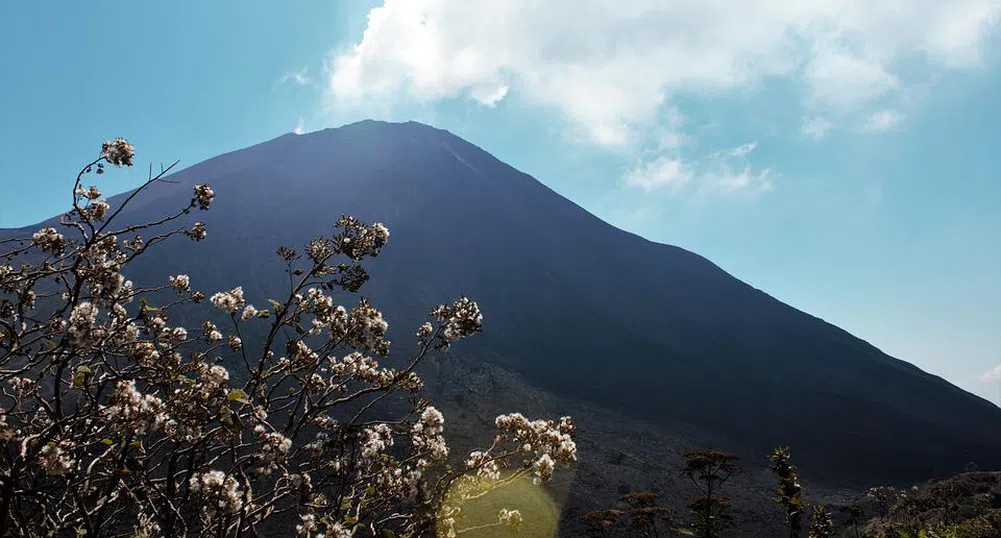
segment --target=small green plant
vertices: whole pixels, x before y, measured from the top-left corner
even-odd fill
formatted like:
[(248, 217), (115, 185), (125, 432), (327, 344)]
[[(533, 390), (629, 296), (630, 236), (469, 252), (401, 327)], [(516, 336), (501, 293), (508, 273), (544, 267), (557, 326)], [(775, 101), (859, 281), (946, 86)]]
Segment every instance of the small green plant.
[(797, 538), (801, 535), (803, 510), (806, 506), (802, 496), (802, 488), (799, 483), (796, 465), (791, 464), (791, 454), (788, 447), (776, 447), (770, 458), (770, 468), (778, 481), (777, 496), (774, 500), (785, 508), (790, 538)]

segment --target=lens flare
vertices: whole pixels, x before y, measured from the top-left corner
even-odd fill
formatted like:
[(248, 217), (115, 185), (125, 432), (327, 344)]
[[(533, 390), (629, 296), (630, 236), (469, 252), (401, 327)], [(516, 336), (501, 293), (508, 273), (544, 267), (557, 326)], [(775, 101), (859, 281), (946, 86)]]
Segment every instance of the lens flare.
[[(490, 484), (485, 480), (468, 482), (453, 488), (446, 496), (444, 505), (460, 509), (455, 515), (453, 531), (462, 538), (554, 538), (557, 534), (559, 519), (559, 511), (554, 501), (542, 486), (534, 484), (529, 477), (521, 477), (511, 481), (503, 480), (504, 484), (479, 495), (470, 493), (485, 490)], [(501, 521), (501, 510), (517, 510), (521, 516), (517, 529)], [(440, 528), (438, 533), (440, 538), (446, 538), (452, 533)]]

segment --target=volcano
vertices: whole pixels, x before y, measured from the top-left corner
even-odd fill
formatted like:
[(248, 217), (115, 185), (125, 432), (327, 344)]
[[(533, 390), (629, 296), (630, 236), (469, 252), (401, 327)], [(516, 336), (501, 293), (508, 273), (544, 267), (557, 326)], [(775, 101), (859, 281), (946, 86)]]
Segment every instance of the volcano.
[[(421, 124), (366, 121), (302, 135), (290, 134), (192, 166), (153, 186), (120, 216), (126, 221), (151, 221), (187, 204), (195, 183), (209, 183), (218, 195), (211, 210), (188, 216), (207, 223), (207, 240), (167, 242), (135, 262), (129, 277), (139, 283), (165, 282), (168, 274), (187, 273), (196, 288), (209, 293), (242, 285), (252, 303), (283, 293), (284, 266), (273, 253), (281, 245), (299, 247), (312, 237), (328, 233), (342, 213), (387, 224), (393, 235), (380, 257), (368, 264), (373, 279), (360, 291), (385, 313), (397, 340), (409, 339), (431, 306), (465, 295), (475, 298), (485, 314), (483, 332), (459, 346), (465, 357), (516, 373), (525, 382), (570, 401), (585, 402), (660, 427), (683, 423), (709, 432), (762, 461), (777, 443), (794, 447), (797, 462), (816, 477), (840, 484), (901, 483), (961, 470), (970, 460), (984, 467), (1001, 468), (1001, 409), (879, 349), (824, 321), (789, 306), (739, 280), (701, 256), (674, 246), (656, 243), (611, 226), (535, 180), (449, 132)], [(113, 208), (124, 201), (122, 194), (109, 200)]]

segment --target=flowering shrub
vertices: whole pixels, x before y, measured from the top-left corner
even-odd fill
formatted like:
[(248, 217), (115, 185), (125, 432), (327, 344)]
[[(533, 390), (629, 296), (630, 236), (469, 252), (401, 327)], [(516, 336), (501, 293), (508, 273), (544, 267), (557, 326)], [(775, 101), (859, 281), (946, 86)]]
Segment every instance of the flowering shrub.
[[(175, 275), (161, 283), (132, 283), (122, 273), (132, 261), (165, 240), (203, 240), (209, 232), (203, 222), (181, 227), (181, 219), (194, 210), (208, 210), (216, 195), (208, 185), (195, 186), (190, 203), (154, 223), (116, 226), (121, 208), (104, 201), (98, 188), (81, 186), (87, 173), (134, 164), (134, 149), (124, 138), (103, 144), (101, 156), (82, 169), (73, 186), (73, 209), (62, 217), (59, 228), (45, 227), (28, 238), (0, 242), (0, 307), (0, 536), (254, 536), (294, 519), (280, 534), (313, 538), (359, 536), (455, 536), (463, 532), (455, 523), (462, 501), (523, 476), (546, 482), (557, 467), (577, 460), (571, 419), (530, 420), (517, 413), (496, 418), (497, 434), (490, 445), (463, 458), (450, 458), (444, 416), (423, 398), (394, 398), (420, 393), (423, 383), (415, 370), (423, 358), (479, 331), (483, 318), (476, 303), (467, 297), (432, 309), (416, 332), (417, 352), (396, 369), (380, 362), (389, 355), (388, 326), (380, 311), (363, 298), (352, 306), (337, 304), (333, 291), (356, 292), (368, 278), (361, 261), (377, 256), (390, 237), (388, 228), (347, 217), (337, 220), (335, 235), (311, 240), (302, 253), (283, 247), (278, 252), (290, 278), (286, 297), (256, 299), (240, 287), (202, 292), (188, 275)], [(196, 304), (222, 315), (227, 323), (174, 324), (173, 311)], [(518, 529), (523, 518), (515, 509), (500, 510), (496, 524)], [(125, 205), (168, 172), (169, 168), (126, 197)], [(388, 413), (387, 402), (410, 402), (403, 412)], [(262, 335), (260, 347), (247, 344), (250, 333)]]

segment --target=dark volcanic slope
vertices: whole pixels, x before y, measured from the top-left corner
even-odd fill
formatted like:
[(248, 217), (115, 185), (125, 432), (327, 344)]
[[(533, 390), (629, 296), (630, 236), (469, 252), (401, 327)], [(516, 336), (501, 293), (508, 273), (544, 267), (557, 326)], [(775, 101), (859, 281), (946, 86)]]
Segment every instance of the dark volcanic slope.
[(406, 339), (429, 305), (464, 294), (476, 297), (485, 313), (485, 332), (462, 346), (465, 352), (522, 373), (531, 383), (568, 396), (593, 401), (645, 419), (683, 421), (716, 431), (763, 456), (776, 443), (794, 445), (798, 461), (842, 483), (858, 480), (868, 483), (922, 478), (957, 469), (973, 459), (985, 467), (1001, 467), (1001, 409), (884, 353), (834, 326), (788, 306), (734, 278), (704, 258), (679, 248), (654, 243), (610, 226), (531, 178), (445, 131), (415, 123), (395, 124), (368, 121), (306, 135), (289, 135), (201, 163), (172, 176), (179, 184), (159, 184), (126, 219), (152, 219), (187, 202), (194, 182), (209, 182), (219, 195), (210, 212), (193, 215), (207, 222), (210, 237), (200, 245), (178, 240), (151, 254), (134, 270), (133, 279), (163, 278), (168, 273), (187, 272), (197, 288), (210, 292), (242, 284), (254, 303), (280, 291), (282, 266), (272, 254), (280, 244), (298, 245), (326, 231), (342, 213), (387, 223), (392, 233), (390, 244), (372, 265), (373, 280), (364, 290)]

